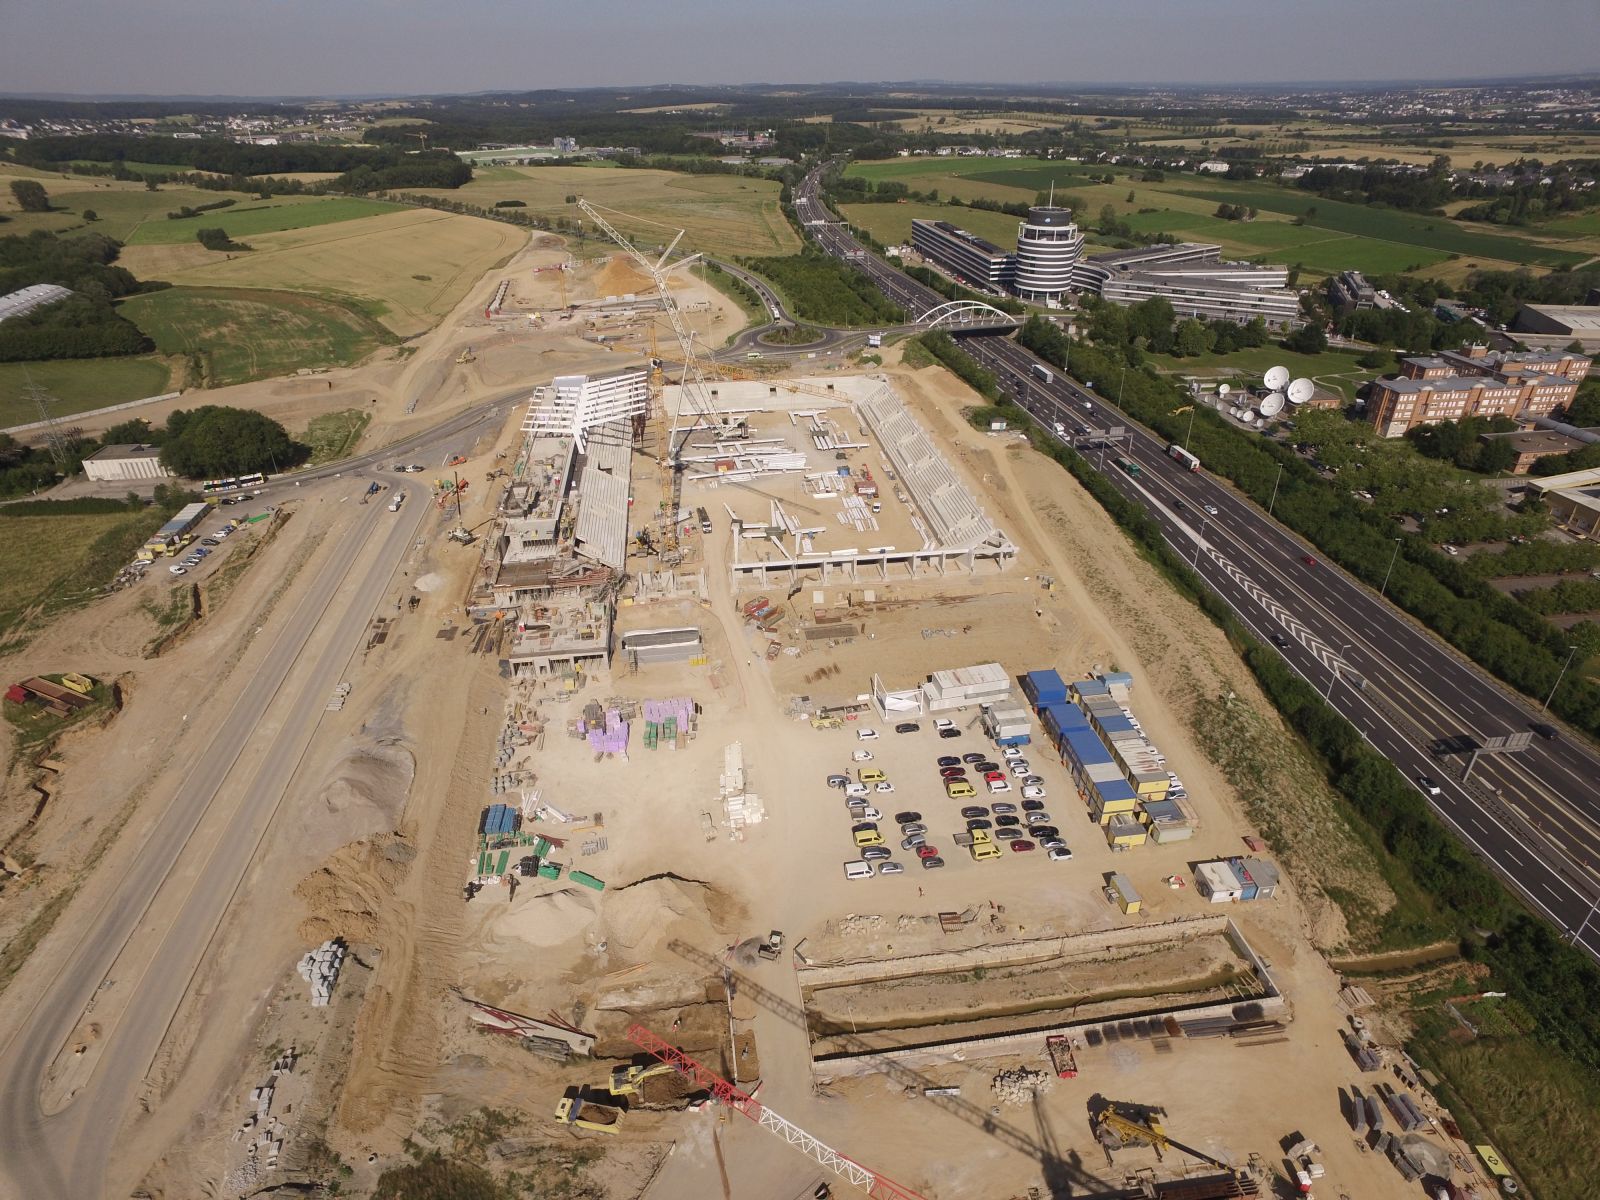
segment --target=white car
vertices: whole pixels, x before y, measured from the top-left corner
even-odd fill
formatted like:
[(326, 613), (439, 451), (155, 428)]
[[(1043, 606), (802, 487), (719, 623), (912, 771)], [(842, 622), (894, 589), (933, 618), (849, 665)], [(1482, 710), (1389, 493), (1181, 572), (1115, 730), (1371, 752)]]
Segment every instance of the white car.
[(877, 730), (872, 728), (862, 728), (857, 730), (857, 737), (859, 741), (878, 740), (879, 734)]
[(934, 726), (936, 730), (941, 730), (954, 728), (955, 724), (953, 720), (946, 718), (939, 718), (934, 721)]
[(1070, 861), (1073, 857), (1072, 852), (1069, 848), (1063, 847), (1052, 847), (1047, 850), (1048, 858), (1052, 861)]
[(1011, 791), (1011, 785), (1009, 781), (1003, 779), (999, 780), (991, 780), (987, 781), (987, 787), (990, 795), (1003, 793)]
[(859, 783), (851, 782), (845, 786), (844, 791), (847, 802), (851, 800), (864, 800), (870, 793), (867, 786)]
[(876, 792), (882, 794), (892, 794), (895, 790), (893, 783), (887, 780), (876, 783), (874, 786)]
[(1018, 759), (1010, 762), (1009, 765), (1010, 773), (1015, 777), (1021, 779), (1031, 774), (1032, 770), (1030, 765), (1027, 761)]
[(174, 565), (169, 567), (169, 571), (174, 575), (182, 575), (187, 573), (187, 568), (181, 565)]
[(883, 820), (883, 814), (878, 808), (871, 806), (865, 806), (862, 814), (859, 818), (851, 817), (862, 821), (875, 822)]
[(1022, 789), (1022, 795), (1024, 799), (1037, 799), (1042, 800), (1047, 798), (1047, 793), (1045, 787), (1037, 784), (1025, 784)]
[(1006, 759), (1014, 761), (1021, 760), (1024, 756), (1025, 752), (1018, 746), (1007, 746), (1003, 748), (1002, 753)]
[(852, 760), (855, 762), (866, 762), (873, 761), (873, 755), (871, 751), (863, 749), (859, 749), (852, 754)]

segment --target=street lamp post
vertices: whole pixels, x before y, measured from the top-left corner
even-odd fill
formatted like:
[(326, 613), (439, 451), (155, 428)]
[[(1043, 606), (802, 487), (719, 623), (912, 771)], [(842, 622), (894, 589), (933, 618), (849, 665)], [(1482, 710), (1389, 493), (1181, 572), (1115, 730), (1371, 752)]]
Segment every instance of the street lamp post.
[(1271, 497), (1269, 504), (1269, 516), (1272, 515), (1283, 469), (1283, 464), (1280, 462)]
[(1198, 558), (1202, 542), (1204, 537), (1208, 516), (1202, 515), (1202, 525), (1195, 543), (1195, 550), (1192, 565), (1197, 571), (1198, 565)]
[[(1339, 665), (1337, 659), (1331, 665), (1330, 677), (1325, 690), (1324, 697), (1325, 701), (1331, 700), (1331, 689), (1333, 684), (1339, 677)], [(1353, 644), (1342, 644), (1340, 653), (1341, 657), (1350, 649)]]
[(1120, 409), (1123, 405), (1123, 395), (1127, 366), (1125, 362), (1122, 367), (1119, 379), (1119, 384), (1117, 404)]
[(1564, 663), (1550, 692), (1540, 710), (1542, 714), (1547, 710), (1561, 681), (1575, 654), (1577, 646), (1569, 647), (1569, 654), (1567, 659)]
[(1572, 933), (1571, 940), (1574, 945), (1580, 944), (1581, 937), (1600, 906), (1600, 896), (1597, 896), (1577, 930)]
[(1188, 450), (1192, 434), (1195, 417), (1198, 406), (1198, 401), (1191, 405), (1191, 418), (1186, 433), (1184, 444), (1184, 449)]
[(1380, 599), (1384, 596), (1389, 578), (1396, 560), (1402, 539), (1398, 537), (1394, 539), (1394, 549), (1380, 589)]

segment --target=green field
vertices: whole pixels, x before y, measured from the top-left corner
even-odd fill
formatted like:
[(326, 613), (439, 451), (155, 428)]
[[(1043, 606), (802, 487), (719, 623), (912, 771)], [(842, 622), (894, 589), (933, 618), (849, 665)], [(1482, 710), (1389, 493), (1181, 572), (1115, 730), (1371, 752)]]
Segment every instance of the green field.
[(168, 392), (170, 372), (166, 363), (155, 356), (0, 364), (0, 429), (40, 420), (36, 406), (24, 396), (29, 376), (55, 400), (50, 411), (59, 416), (71, 415)]
[(1600, 210), (1593, 210), (1581, 214), (1566, 216), (1546, 222), (1536, 228), (1543, 235), (1561, 238), (1576, 238), (1600, 236)]
[(1148, 361), (1160, 371), (1179, 376), (1209, 377), (1221, 380), (1259, 381), (1266, 371), (1277, 364), (1287, 367), (1293, 376), (1307, 376), (1329, 389), (1343, 392), (1347, 401), (1354, 401), (1356, 387), (1383, 373), (1382, 369), (1367, 369), (1356, 365), (1357, 353), (1331, 349), (1320, 356), (1291, 353), (1273, 345), (1241, 350), (1227, 355), (1209, 355), (1180, 358), (1164, 355), (1150, 355)]
[(270, 201), (256, 201), (225, 209), (205, 212), (196, 217), (173, 220), (163, 218), (147, 220), (127, 239), (130, 244), (176, 244), (195, 240), (197, 229), (221, 227), (235, 240), (272, 232), (313, 227), (403, 210), (402, 206), (359, 198), (277, 197)]
[(7, 567), (0, 575), (0, 650), (12, 650), (56, 614), (94, 598), (120, 567), (131, 561), (140, 545), (161, 524), (160, 513), (150, 509), (139, 512), (83, 515), (29, 516), (0, 519), (0, 559)]
[(1015, 249), (1019, 218), (1006, 214), (946, 205), (910, 202), (902, 204), (854, 204), (840, 206), (841, 215), (852, 224), (864, 229), (885, 246), (910, 242), (912, 219), (949, 221), (1008, 250)]
[(301, 368), (351, 365), (393, 339), (381, 325), (355, 308), (324, 298), (270, 290), (231, 288), (176, 287), (132, 298), (122, 303), (121, 312), (140, 327), (164, 354), (200, 354), (207, 386), (224, 386), (287, 374)]
[[(150, 192), (140, 184), (76, 179), (44, 182), (53, 211), (39, 214), (8, 211), (9, 221), (0, 228), (0, 234), (26, 234), (38, 229), (60, 232), (91, 230), (124, 242), (130, 241), (139, 227), (149, 220), (167, 225), (165, 214), (186, 205), (193, 206), (214, 202), (229, 194), (177, 186)], [(88, 209), (98, 215), (98, 222), (88, 224), (82, 215)]]

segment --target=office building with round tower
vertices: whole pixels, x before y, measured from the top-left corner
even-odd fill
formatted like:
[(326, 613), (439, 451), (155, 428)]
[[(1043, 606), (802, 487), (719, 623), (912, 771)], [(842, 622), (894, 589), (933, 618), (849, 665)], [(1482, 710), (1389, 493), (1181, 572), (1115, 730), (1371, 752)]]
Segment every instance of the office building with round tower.
[(1055, 304), (1071, 285), (1075, 266), (1081, 254), (1084, 240), (1068, 208), (1047, 205), (1031, 207), (1026, 218), (1019, 226), (1013, 286), (1019, 298), (1049, 304)]

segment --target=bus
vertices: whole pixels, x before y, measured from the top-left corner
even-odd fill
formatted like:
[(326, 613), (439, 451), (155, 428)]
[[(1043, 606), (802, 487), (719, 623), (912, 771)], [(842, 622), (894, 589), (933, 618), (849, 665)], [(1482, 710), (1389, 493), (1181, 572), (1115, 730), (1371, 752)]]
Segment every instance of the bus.
[(208, 495), (217, 494), (243, 488), (261, 486), (266, 480), (264, 473), (250, 473), (242, 476), (208, 480), (202, 484), (202, 493)]
[(1138, 478), (1142, 473), (1142, 469), (1138, 463), (1130, 458), (1119, 457), (1115, 460), (1118, 467), (1131, 477)]
[(1200, 462), (1196, 456), (1174, 442), (1167, 447), (1167, 455), (1191, 472), (1198, 472), (1200, 468)]
[(1041, 364), (1036, 363), (1031, 365), (1031, 372), (1033, 376), (1042, 382), (1048, 384), (1052, 382), (1052, 376), (1050, 371)]

